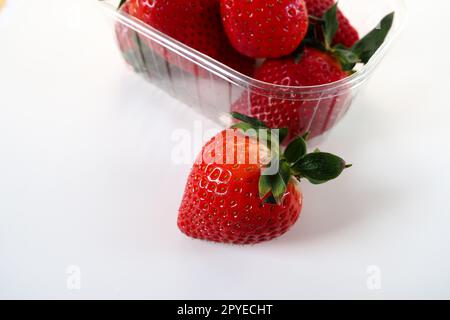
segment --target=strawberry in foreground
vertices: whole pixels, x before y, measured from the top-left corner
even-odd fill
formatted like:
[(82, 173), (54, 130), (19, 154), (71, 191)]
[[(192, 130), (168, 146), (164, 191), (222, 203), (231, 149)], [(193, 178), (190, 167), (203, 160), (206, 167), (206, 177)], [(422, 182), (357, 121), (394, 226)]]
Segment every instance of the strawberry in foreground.
[(221, 11), (224, 28), (234, 48), (244, 55), (255, 58), (275, 58), (291, 54), (299, 45), (307, 33), (308, 27), (308, 15), (304, 0), (254, 0), (250, 1), (234, 0), (221, 0)]
[[(359, 40), (359, 36), (357, 30), (351, 25), (349, 21), (339, 9), (337, 11), (337, 15), (339, 27), (333, 39), (333, 44), (341, 44), (347, 47), (351, 47)], [(328, 10), (335, 4), (335, 0), (305, 0), (306, 5), (309, 15), (315, 17), (322, 17), (325, 13)]]
[[(387, 15), (380, 23), (380, 27), (373, 30), (351, 48), (347, 48), (342, 45), (332, 45), (332, 40), (338, 29), (339, 25), (337, 18), (337, 6), (335, 5), (324, 14), (321, 39), (315, 34), (314, 27), (297, 52), (290, 56), (279, 59), (267, 59), (255, 73), (254, 78), (261, 81), (284, 86), (313, 86), (331, 83), (341, 80), (351, 75), (356, 64), (366, 64), (384, 41), (393, 23), (394, 13)], [(328, 93), (331, 97), (324, 97), (324, 92), (320, 91), (316, 93), (308, 92), (297, 96), (293, 93), (288, 100), (284, 97), (276, 98), (262, 94), (258, 91), (246, 92), (233, 104), (232, 111), (239, 112), (263, 121), (271, 128), (288, 127), (291, 134), (288, 141), (294, 136), (310, 131), (310, 138), (317, 137), (330, 129), (347, 110), (352, 98), (349, 91), (345, 89), (336, 90)]]
[[(298, 137), (282, 152), (280, 142), (287, 133), (286, 129), (271, 131), (264, 123), (234, 112), (234, 117), (242, 122), (236, 124), (231, 129), (225, 130), (210, 140), (203, 148), (189, 175), (182, 202), (179, 210), (178, 225), (181, 231), (190, 237), (217, 242), (240, 244), (253, 244), (279, 237), (290, 229), (298, 219), (302, 206), (302, 195), (298, 182), (304, 178), (315, 184), (321, 184), (336, 178), (349, 166), (340, 158), (334, 155), (317, 151), (308, 155), (305, 137)], [(277, 163), (279, 169), (267, 174), (270, 166)], [(250, 134), (256, 132), (260, 135)]]
[[(219, 0), (193, 0), (189, 1), (181, 0), (173, 0), (169, 1), (165, 0), (127, 0), (121, 2), (120, 8), (130, 15), (155, 28), (167, 35), (216, 60), (227, 65), (236, 70), (247, 75), (251, 75), (254, 69), (255, 61), (238, 53), (230, 44), (223, 29), (220, 16), (220, 5)], [(172, 52), (158, 44), (148, 39), (143, 39), (143, 41), (157, 53), (162, 56), (170, 63), (178, 66), (187, 71), (198, 74), (199, 70), (195, 64), (185, 59), (181, 60), (178, 54)]]

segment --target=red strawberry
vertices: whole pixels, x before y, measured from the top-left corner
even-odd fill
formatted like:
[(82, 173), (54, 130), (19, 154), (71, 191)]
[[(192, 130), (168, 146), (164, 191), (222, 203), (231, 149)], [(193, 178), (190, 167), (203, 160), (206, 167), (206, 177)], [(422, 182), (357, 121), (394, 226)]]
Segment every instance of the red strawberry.
[[(266, 60), (256, 72), (254, 77), (258, 80), (269, 83), (286, 86), (299, 87), (305, 87), (329, 84), (343, 79), (349, 75), (356, 63), (367, 63), (383, 42), (392, 25), (393, 19), (393, 14), (386, 16), (380, 23), (381, 28), (376, 28), (355, 44), (352, 49), (347, 49), (341, 45), (331, 46), (331, 41), (338, 27), (337, 19), (337, 7), (334, 6), (324, 14), (323, 43), (318, 43), (316, 39), (304, 39), (310, 44), (305, 46), (294, 55), (280, 59)], [(262, 92), (258, 89), (246, 92), (232, 105), (232, 110), (257, 118), (274, 128), (281, 127), (288, 127), (292, 136), (301, 135), (309, 130), (311, 138), (317, 137), (331, 128), (346, 112), (351, 102), (351, 94), (348, 90), (338, 88), (325, 91), (317, 89), (313, 91), (303, 90), (301, 94), (296, 95), (293, 88), (287, 88), (287, 93), (279, 92), (280, 97), (273, 93)], [(320, 50), (308, 46), (313, 45), (320, 48)]]
[(227, 34), (234, 48), (244, 55), (255, 58), (274, 58), (284, 56), (293, 52), (300, 44), (307, 32), (308, 28), (308, 13), (307, 13), (304, 0), (254, 0), (250, 1), (234, 0), (221, 0), (221, 11), (223, 23)]
[[(348, 102), (348, 96), (344, 95), (340, 97), (320, 99), (320, 93), (310, 94), (306, 99), (299, 96), (291, 96), (290, 99), (272, 97), (256, 92), (252, 92), (249, 99), (246, 93), (232, 106), (232, 110), (257, 118), (266, 123), (269, 127), (276, 128), (285, 127), (290, 129), (291, 137), (304, 134), (310, 130), (310, 137), (314, 138), (324, 132), (336, 119), (343, 106)], [(312, 86), (334, 82), (346, 77), (350, 74), (342, 70), (339, 62), (329, 54), (306, 46), (299, 61), (294, 56), (273, 60), (266, 60), (256, 72), (254, 77), (258, 80), (279, 85), (292, 86)]]
[[(254, 136), (245, 135), (244, 130), (255, 129), (267, 133), (267, 128), (263, 123), (236, 113), (235, 118), (248, 122), (236, 124), (234, 128), (221, 132), (206, 144), (193, 167), (188, 179), (178, 216), (178, 225), (181, 231), (190, 237), (218, 242), (240, 244), (252, 244), (273, 239), (282, 235), (298, 220), (302, 206), (302, 194), (299, 187), (299, 178), (305, 178), (316, 184), (323, 183), (338, 177), (347, 166), (343, 160), (331, 154), (318, 152), (306, 155), (306, 144), (303, 138), (299, 137), (291, 143), (280, 157), (270, 156), (280, 154), (279, 143), (273, 139), (270, 149), (262, 136), (258, 139)], [(263, 175), (270, 161), (279, 165), (279, 170), (270, 175)], [(277, 133), (271, 131), (272, 137), (278, 137)]]
[[(236, 70), (248, 75), (252, 73), (255, 61), (254, 60), (243, 56), (233, 49), (227, 38), (222, 26), (220, 16), (220, 8), (219, 0), (193, 0), (189, 1), (179, 0), (128, 0), (124, 3), (128, 6), (128, 13), (133, 16), (151, 26), (171, 37), (227, 65)], [(145, 41), (159, 54), (172, 64), (177, 65), (188, 71), (198, 73), (197, 67), (193, 63), (186, 59), (180, 60), (179, 55), (170, 51), (156, 43), (146, 39)]]
[[(339, 9), (337, 15), (339, 24), (339, 28), (333, 40), (333, 44), (342, 44), (349, 48), (353, 46), (359, 39), (358, 31), (351, 25), (349, 21)], [(309, 14), (316, 17), (322, 17), (326, 11), (332, 7), (336, 2), (333, 0), (305, 0), (306, 6)]]

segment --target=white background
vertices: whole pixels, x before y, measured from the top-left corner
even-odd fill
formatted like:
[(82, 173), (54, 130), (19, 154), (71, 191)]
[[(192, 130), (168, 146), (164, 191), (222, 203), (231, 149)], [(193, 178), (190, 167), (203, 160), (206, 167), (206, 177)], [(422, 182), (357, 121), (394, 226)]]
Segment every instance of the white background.
[[(171, 133), (177, 129), (192, 130), (195, 120), (201, 120), (206, 128), (211, 124), (129, 71), (123, 63), (113, 41), (110, 25), (94, 0), (73, 1), (49, 0), (34, 1), (10, 0), (0, 14), (0, 298), (294, 298), (450, 298), (450, 102), (450, 68), (448, 32), (450, 28), (450, 4), (449, 0), (409, 1), (409, 20), (403, 33), (349, 113), (321, 147), (344, 156), (355, 165), (338, 180), (318, 188), (304, 183), (305, 206), (299, 222), (289, 233), (276, 241), (248, 247), (212, 244), (187, 238), (176, 228), (177, 211), (190, 165), (173, 165)], [(68, 290), (66, 268), (77, 265), (81, 273), (81, 290)], [(381, 290), (370, 290), (367, 285), (368, 267), (373, 265), (381, 271)]]

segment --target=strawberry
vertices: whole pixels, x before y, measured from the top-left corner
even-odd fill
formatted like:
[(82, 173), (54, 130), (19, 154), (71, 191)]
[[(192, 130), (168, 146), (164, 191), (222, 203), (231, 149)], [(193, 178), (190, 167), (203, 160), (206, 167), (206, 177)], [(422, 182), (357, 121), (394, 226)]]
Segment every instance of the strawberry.
[[(281, 59), (267, 59), (255, 73), (255, 78), (261, 81), (284, 86), (303, 87), (322, 85), (342, 80), (351, 74), (351, 71), (357, 63), (367, 63), (383, 42), (392, 25), (393, 19), (393, 14), (387, 15), (380, 23), (381, 28), (376, 28), (349, 49), (341, 45), (332, 46), (332, 40), (338, 28), (337, 15), (337, 6), (335, 5), (326, 12), (323, 18), (323, 40), (319, 42), (317, 37), (307, 37), (299, 51), (292, 55)], [(288, 138), (310, 131), (310, 138), (317, 137), (330, 129), (347, 110), (351, 102), (351, 93), (346, 89), (337, 89), (325, 92), (318, 90), (309, 92), (305, 91), (297, 95), (295, 93), (278, 97), (274, 94), (269, 94), (255, 90), (245, 92), (232, 106), (232, 111), (240, 112), (252, 117), (256, 117), (271, 127), (287, 127), (292, 135)]]
[(306, 9), (304, 0), (254, 0), (250, 1), (234, 0), (221, 0), (221, 11), (224, 28), (234, 48), (244, 55), (255, 58), (275, 58), (287, 55), (293, 52), (300, 44), (307, 32), (308, 28), (308, 15)]
[[(349, 21), (341, 11), (342, 10), (338, 10), (337, 15), (339, 24), (339, 28), (336, 33), (335, 37), (333, 39), (333, 44), (342, 44), (347, 47), (351, 47), (359, 40), (359, 36), (357, 30), (351, 25)], [(322, 17), (326, 11), (332, 7), (336, 2), (333, 0), (305, 0), (306, 5), (308, 12), (311, 16), (318, 17)]]
[[(253, 74), (255, 60), (242, 56), (233, 48), (229, 42), (221, 24), (219, 0), (193, 0), (187, 2), (183, 0), (127, 0), (122, 7), (126, 9), (128, 14), (159, 30), (169, 36), (214, 59), (229, 66), (234, 69), (247, 75)], [(162, 56), (170, 63), (178, 66), (190, 72), (197, 74), (199, 73), (197, 66), (187, 59), (180, 59), (179, 55), (148, 39), (143, 40), (157, 53)]]
[[(291, 96), (290, 99), (272, 97), (252, 91), (249, 98), (245, 92), (233, 106), (231, 110), (255, 117), (263, 121), (270, 127), (274, 128), (285, 127), (289, 128), (291, 134), (289, 141), (293, 136), (302, 135), (310, 130), (310, 138), (316, 137), (325, 131), (331, 124), (332, 119), (335, 115), (335, 106), (348, 102), (348, 96), (344, 95), (336, 98), (330, 98), (320, 99), (320, 94), (310, 94), (307, 100), (299, 96)], [(299, 60), (294, 56), (287, 57), (280, 59), (266, 60), (256, 72), (254, 77), (258, 80), (279, 85), (294, 86), (311, 86), (334, 82), (346, 77), (350, 74), (343, 70), (337, 60), (327, 53), (310, 47), (305, 47)]]
[[(299, 217), (303, 198), (298, 182), (304, 178), (315, 184), (321, 184), (338, 177), (348, 165), (340, 157), (317, 151), (308, 155), (306, 143), (303, 137), (298, 137), (282, 152), (278, 144), (285, 134), (286, 130), (275, 131), (269, 129), (260, 121), (235, 113), (234, 117), (242, 121), (230, 129), (222, 131), (207, 143), (198, 157), (189, 175), (179, 212), (178, 225), (181, 231), (190, 237), (223, 243), (246, 244), (253, 244), (279, 237), (290, 229)], [(268, 167), (274, 164), (278, 164), (278, 169), (270, 173)]]

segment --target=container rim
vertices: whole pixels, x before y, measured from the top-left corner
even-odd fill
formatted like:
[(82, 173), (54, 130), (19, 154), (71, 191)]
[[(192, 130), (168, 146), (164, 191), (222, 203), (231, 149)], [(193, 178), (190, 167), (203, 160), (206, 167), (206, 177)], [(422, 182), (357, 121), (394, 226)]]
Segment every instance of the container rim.
[(343, 79), (331, 83), (313, 86), (292, 86), (280, 85), (261, 81), (245, 75), (218, 61), (168, 36), (162, 32), (123, 12), (117, 11), (117, 6), (113, 4), (114, 0), (98, 0), (103, 6), (116, 20), (153, 41), (177, 53), (201, 67), (228, 81), (245, 88), (265, 92), (270, 92), (271, 95), (278, 93), (282, 95), (303, 94), (309, 95), (313, 94), (322, 96), (333, 95), (338, 95), (338, 92), (345, 91), (357, 87), (366, 81), (368, 77), (373, 71), (382, 59), (393, 42), (398, 36), (404, 25), (406, 13), (406, 4), (405, 0), (384, 0), (390, 3), (395, 7), (395, 17), (394, 24), (389, 34), (384, 42), (372, 57), (368, 63), (363, 66), (353, 74)]

